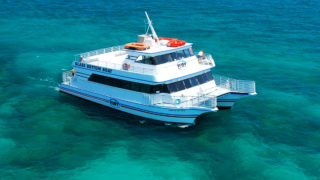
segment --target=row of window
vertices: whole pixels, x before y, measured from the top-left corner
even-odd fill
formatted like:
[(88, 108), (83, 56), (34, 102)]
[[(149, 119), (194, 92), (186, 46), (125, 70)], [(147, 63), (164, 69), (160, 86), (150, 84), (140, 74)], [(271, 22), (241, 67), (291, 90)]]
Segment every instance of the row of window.
[[(155, 65), (163, 64), (167, 62), (171, 62), (176, 60), (180, 60), (180, 59), (189, 57), (194, 55), (192, 48), (187, 49), (181, 50), (180, 50), (176, 52), (171, 53), (153, 57), (149, 56), (140, 56), (134, 61), (138, 63), (139, 63)], [(128, 55), (128, 59), (131, 59), (130, 55), (129, 57)]]
[(171, 93), (176, 92), (196, 86), (207, 82), (213, 80), (213, 77), (210, 71), (206, 73), (202, 74), (194, 77), (168, 84), (152, 85), (128, 81), (109, 77), (103, 76), (96, 74), (92, 74), (89, 78), (88, 80), (91, 81), (111, 86), (130, 90), (139, 92), (148, 93)]
[(170, 93), (175, 92), (176, 92), (193, 87), (198, 85), (203, 84), (209, 81), (213, 80), (213, 77), (211, 72), (209, 72), (193, 77), (183, 80), (172, 83), (171, 83), (167, 85)]

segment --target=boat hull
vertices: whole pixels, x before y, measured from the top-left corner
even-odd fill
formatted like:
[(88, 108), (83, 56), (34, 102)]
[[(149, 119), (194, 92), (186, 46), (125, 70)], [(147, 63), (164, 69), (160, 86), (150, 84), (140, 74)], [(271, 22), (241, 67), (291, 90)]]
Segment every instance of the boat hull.
[(232, 108), (235, 103), (241, 98), (248, 96), (251, 96), (256, 94), (245, 93), (235, 92), (231, 92), (217, 97), (217, 107), (220, 109), (228, 109)]
[(203, 108), (180, 108), (160, 106), (151, 105), (147, 105), (134, 102), (127, 101), (119, 98), (107, 96), (100, 94), (77, 88), (70, 85), (64, 84), (62, 83), (59, 88), (61, 92), (62, 92), (76, 96), (96, 103), (115, 109), (128, 113), (143, 117), (166, 122), (181, 123), (194, 124), (197, 117), (202, 114), (208, 112), (213, 112), (217, 111), (217, 108), (213, 109)]

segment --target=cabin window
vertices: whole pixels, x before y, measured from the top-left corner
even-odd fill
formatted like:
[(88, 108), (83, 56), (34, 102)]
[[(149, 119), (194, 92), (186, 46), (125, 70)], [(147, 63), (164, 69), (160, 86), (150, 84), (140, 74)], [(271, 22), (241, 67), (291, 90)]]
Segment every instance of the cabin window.
[(190, 54), (189, 49), (185, 49), (184, 51), (185, 57), (190, 57)]
[(152, 86), (152, 88), (151, 92), (154, 93), (161, 92), (162, 86), (160, 85), (154, 85), (156, 86)]
[(146, 56), (139, 56), (139, 57), (136, 61), (137, 63), (150, 64), (154, 65), (163, 64), (167, 62), (169, 62), (173, 61), (173, 58), (171, 54), (166, 54), (164, 55), (152, 57)]
[(110, 86), (121, 87), (122, 87), (121, 81), (117, 81), (113, 79), (105, 78), (102, 76), (97, 76), (100, 78), (105, 80), (100, 82), (100, 83), (112, 85)]
[(132, 82), (131, 81), (131, 85), (130, 90), (136, 91), (140, 91), (140, 87), (138, 83)]
[(176, 52), (177, 56), (178, 61), (179, 60), (183, 58), (184, 56), (185, 58), (184, 52), (181, 50)]
[(177, 92), (178, 91), (177, 88), (176, 83), (170, 83), (172, 84), (168, 84), (168, 88), (170, 92)]
[(186, 89), (191, 88), (189, 87), (193, 87), (192, 86), (190, 82), (190, 79), (185, 79), (184, 82)]
[(158, 93), (156, 92), (163, 93), (169, 93), (168, 87), (167, 86), (163, 84), (155, 85), (151, 85), (140, 83), (123, 80), (109, 77), (104, 76), (95, 74), (92, 74), (89, 78), (88, 80), (94, 82), (104, 84), (111, 86), (117, 87), (119, 88), (126, 89), (139, 92), (148, 93)]
[(199, 84), (203, 84), (205, 81), (202, 75), (201, 75), (197, 76), (197, 77)]
[(163, 84), (162, 87), (162, 88), (161, 92), (165, 93), (169, 93), (170, 92), (168, 88), (168, 86)]
[(150, 89), (151, 91), (151, 86), (146, 84), (139, 84), (140, 88), (140, 92), (146, 93), (150, 93), (151, 92)]
[(205, 82), (209, 81), (207, 76), (206, 73), (201, 75), (204, 80), (204, 82)]
[(127, 59), (132, 60), (137, 60), (138, 57), (136, 56), (129, 55), (128, 54)]
[(190, 79), (192, 86), (197, 86), (199, 84), (196, 77), (194, 77), (190, 78)]
[(176, 82), (178, 92), (179, 91), (186, 89), (185, 88), (183, 81), (178, 81), (179, 82)]
[(172, 55), (170, 54), (166, 54), (161, 56), (162, 58), (163, 60), (164, 58), (164, 62), (169, 62), (173, 61)]
[(207, 76), (208, 81), (213, 80), (213, 77), (211, 72), (207, 72), (205, 75)]
[(146, 93), (171, 93), (179, 91), (193, 87), (207, 82), (213, 80), (212, 72), (208, 72), (197, 76), (182, 80), (168, 84), (151, 85), (140, 83), (123, 80), (104, 76), (100, 75), (94, 74), (91, 75), (88, 80), (94, 82), (107, 85), (129, 90)]
[(151, 58), (153, 57), (147, 56), (139, 56), (135, 61), (136, 63), (151, 64), (153, 63), (150, 61), (152, 61)]
[(171, 53), (171, 54), (173, 58), (173, 60), (177, 60), (177, 54), (178, 53), (175, 52)]
[(162, 62), (165, 60), (160, 56), (156, 56), (155, 58), (154, 56), (154, 65), (162, 64), (166, 62)]
[(191, 56), (195, 55), (194, 54), (192, 47), (190, 47), (189, 50)]
[(183, 80), (179, 81), (169, 84), (168, 83), (168, 87), (170, 92), (171, 93), (179, 91), (193, 87), (198, 85), (203, 84), (207, 82), (212, 80), (213, 78), (211, 72), (209, 72), (193, 77)]
[(173, 61), (173, 57), (172, 54), (164, 54), (166, 55), (155, 56), (154, 59), (154, 64), (156, 65), (160, 64), (164, 64), (164, 63)]
[(162, 64), (173, 61), (183, 59), (181, 58), (186, 58), (194, 55), (193, 52), (192, 48), (190, 48), (188, 49), (180, 50), (176, 52), (171, 53), (153, 57), (149, 56), (138, 56), (140, 57), (130, 56), (128, 54), (128, 59), (136, 60), (134, 61), (137, 63), (141, 63), (146, 64), (157, 65)]

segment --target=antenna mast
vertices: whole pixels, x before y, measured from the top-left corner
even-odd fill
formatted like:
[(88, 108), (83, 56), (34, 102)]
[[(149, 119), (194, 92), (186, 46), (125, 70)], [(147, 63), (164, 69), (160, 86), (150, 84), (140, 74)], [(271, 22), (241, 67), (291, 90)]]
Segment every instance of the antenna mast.
[(145, 11), (146, 16), (148, 21), (149, 26), (155, 39), (157, 43), (158, 44), (159, 44), (159, 40), (157, 35), (152, 25), (152, 23), (149, 17), (147, 12)]

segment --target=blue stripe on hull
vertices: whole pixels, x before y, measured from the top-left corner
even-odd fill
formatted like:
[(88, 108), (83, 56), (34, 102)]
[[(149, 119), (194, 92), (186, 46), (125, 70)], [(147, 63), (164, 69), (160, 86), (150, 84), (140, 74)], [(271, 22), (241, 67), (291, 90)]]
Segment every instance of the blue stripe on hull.
[[(158, 116), (162, 116), (172, 118), (190, 118), (194, 119), (202, 113), (189, 115), (177, 114), (173, 114), (163, 113), (151, 111), (144, 109), (131, 106), (127, 104), (119, 103), (120, 106), (125, 108), (143, 113), (145, 113)], [(101, 98), (91, 95), (74, 90), (68, 89), (70, 88), (62, 87), (60, 85), (60, 89), (65, 92), (66, 91), (74, 94), (78, 94), (82, 96), (100, 101), (104, 103), (109, 103), (110, 101), (106, 99)], [(209, 112), (211, 111), (207, 111), (205, 112)], [(66, 86), (68, 85), (63, 85)], [(113, 106), (108, 106), (111, 107)], [(203, 109), (202, 111), (204, 111)]]
[(235, 102), (236, 104), (237, 100), (245, 96), (249, 96), (249, 94), (248, 93), (236, 92), (231, 92), (227, 93), (217, 97), (218, 108), (231, 108), (234, 104)]
[[(146, 105), (134, 102), (132, 102), (121, 99), (121, 101), (124, 101), (125, 102), (134, 104), (139, 105), (145, 106), (146, 108), (153, 107), (164, 109), (177, 109), (175, 108), (163, 107), (150, 105)], [(211, 110), (210, 109), (206, 109), (191, 107), (193, 108), (183, 108), (186, 110), (194, 110), (206, 112), (211, 112)], [(99, 94), (85, 90), (74, 87), (71, 88), (80, 90), (85, 91), (86, 91), (92, 94), (100, 95), (102, 94)], [(111, 99), (112, 98), (114, 98), (109, 96), (104, 95), (102, 95)], [(82, 93), (82, 92), (74, 90), (71, 90), (77, 92)], [(67, 85), (63, 85), (65, 86), (72, 87), (68, 85)], [(63, 87), (66, 89), (70, 90), (70, 89)], [(85, 92), (84, 94), (86, 94)], [(61, 86), (60, 87), (61, 89)]]

